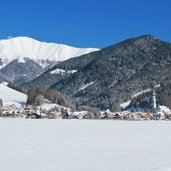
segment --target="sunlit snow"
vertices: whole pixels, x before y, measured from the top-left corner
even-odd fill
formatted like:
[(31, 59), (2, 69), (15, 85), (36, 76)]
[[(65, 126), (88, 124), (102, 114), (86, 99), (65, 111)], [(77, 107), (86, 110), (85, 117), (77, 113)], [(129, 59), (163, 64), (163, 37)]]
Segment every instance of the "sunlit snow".
[(85, 89), (89, 86), (95, 83), (94, 81), (89, 83), (88, 83), (81, 87), (78, 91), (84, 90)]
[(4, 106), (5, 105), (9, 105), (13, 104), (19, 107), (20, 107), (22, 103), (26, 103), (27, 97), (27, 95), (25, 94), (10, 88), (6, 85), (8, 84), (4, 82), (5, 83), (1, 83), (0, 86), (0, 99), (4, 100), (3, 101)]
[(1, 57), (3, 61), (8, 61), (3, 65), (6, 65), (11, 61), (20, 57), (27, 57), (33, 60), (39, 64), (45, 67), (46, 65), (41, 63), (42, 59), (44, 61), (63, 61), (68, 59), (72, 57), (76, 57), (84, 54), (99, 50), (100, 49), (94, 48), (77, 48), (66, 45), (54, 43), (50, 43), (42, 42), (36, 40), (28, 37), (17, 37), (13, 38), (1, 40), (0, 41), (0, 59)]
[(61, 69), (58, 68), (50, 72), (52, 74), (64, 74), (65, 73), (72, 74), (78, 71), (76, 70), (67, 70), (69, 71)]
[(171, 138), (170, 133), (171, 127), (171, 123), (166, 121), (134, 121), (84, 120), (40, 120), (0, 119), (0, 126), (1, 133), (0, 140), (0, 170), (5, 171), (153, 171), (166, 171), (171, 170)]

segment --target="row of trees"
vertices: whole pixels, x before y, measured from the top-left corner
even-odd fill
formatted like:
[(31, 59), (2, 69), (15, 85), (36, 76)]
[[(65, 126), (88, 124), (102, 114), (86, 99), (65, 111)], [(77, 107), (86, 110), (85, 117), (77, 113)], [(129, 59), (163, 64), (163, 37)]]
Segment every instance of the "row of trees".
[(27, 95), (28, 93), (27, 104), (32, 105), (40, 105), (41, 103), (48, 102), (55, 103), (72, 109), (75, 110), (75, 105), (72, 100), (69, 96), (65, 95), (58, 91), (53, 89), (49, 89), (45, 90), (38, 88), (34, 88), (36, 89), (32, 89), (28, 90)]

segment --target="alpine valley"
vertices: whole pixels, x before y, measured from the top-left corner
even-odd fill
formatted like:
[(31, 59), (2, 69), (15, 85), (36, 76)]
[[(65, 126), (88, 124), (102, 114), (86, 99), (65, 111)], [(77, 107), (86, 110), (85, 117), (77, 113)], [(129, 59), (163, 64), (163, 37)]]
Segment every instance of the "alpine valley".
[(160, 85), (157, 89), (157, 103), (171, 107), (171, 43), (162, 41), (155, 37), (150, 35), (145, 35), (136, 38), (132, 38), (100, 50), (95, 48), (82, 49), (51, 43), (40, 42), (30, 38), (22, 37), (14, 38), (0, 41), (0, 64), (1, 68), (0, 73), (0, 80), (9, 82), (26, 92), (31, 89), (37, 88), (46, 90), (50, 88), (58, 91), (71, 97), (78, 108), (85, 107), (85, 106), (98, 108), (102, 110), (107, 109), (118, 112), (125, 102), (130, 102), (126, 107), (130, 106), (132, 101), (136, 102), (138, 92), (141, 96), (141, 105), (147, 100), (155, 85)]

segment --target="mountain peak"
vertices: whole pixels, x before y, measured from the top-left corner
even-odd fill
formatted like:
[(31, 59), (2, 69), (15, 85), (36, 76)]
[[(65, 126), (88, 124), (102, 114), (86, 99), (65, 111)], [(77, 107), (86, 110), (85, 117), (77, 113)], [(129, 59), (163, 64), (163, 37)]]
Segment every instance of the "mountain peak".
[(12, 37), (0, 40), (0, 44), (3, 43), (8, 43), (8, 42), (12, 43), (23, 42), (21, 43), (31, 42), (35, 42), (33, 41), (37, 42), (41, 42), (37, 40), (30, 37), (23, 36), (19, 36), (17, 37)]
[(156, 39), (156, 37), (152, 35), (148, 34), (147, 35), (143, 35), (138, 38), (145, 38)]
[(5, 39), (2, 40), (14, 40), (18, 39), (25, 40), (30, 40), (28, 39), (33, 40), (35, 40), (33, 38), (25, 36), (19, 36), (15, 37), (9, 37)]
[(155, 40), (159, 39), (152, 35), (143, 35), (135, 39), (140, 39), (149, 40), (152, 41), (150, 40)]
[[(12, 37), (12, 38), (0, 40), (0, 60), (5, 62), (7, 64), (15, 59), (17, 59), (21, 57), (27, 57), (33, 60), (39, 64), (40, 64), (40, 61), (45, 61), (43, 62), (50, 61), (55, 62), (62, 61), (66, 60), (72, 57), (76, 57), (84, 54), (99, 50), (100, 49), (94, 48), (80, 48), (72, 47), (67, 45), (54, 43), (49, 43), (43, 42), (33, 39), (29, 37)], [(46, 65), (42, 66), (46, 68)]]
[[(77, 48), (62, 44), (53, 43), (49, 43), (43, 42), (33, 39), (29, 37), (13, 37), (8, 39), (0, 40), (0, 72), (9, 77), (12, 81), (17, 82), (27, 81), (36, 77), (48, 68), (59, 62), (64, 61), (73, 57), (77, 57), (91, 52), (99, 50), (100, 49), (92, 48)], [(2, 76), (1, 74), (0, 77), (3, 81), (4, 80)]]
[(154, 36), (152, 35), (143, 35), (141, 36), (129, 39), (127, 39), (124, 41), (118, 44), (126, 46), (125, 45), (129, 46), (132, 45), (138, 46), (144, 49), (145, 48), (149, 48), (149, 46), (155, 45), (155, 44), (160, 42), (160, 40)]

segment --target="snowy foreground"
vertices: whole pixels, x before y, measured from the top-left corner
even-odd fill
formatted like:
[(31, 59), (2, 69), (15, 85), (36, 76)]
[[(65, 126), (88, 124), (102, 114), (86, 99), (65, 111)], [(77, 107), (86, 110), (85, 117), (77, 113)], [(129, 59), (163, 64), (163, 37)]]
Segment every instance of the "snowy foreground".
[(157, 170), (166, 171), (171, 170), (171, 121), (149, 121), (143, 122), (133, 121), (93, 120), (33, 120), (11, 119), (0, 119), (0, 126), (1, 133), (0, 140), (0, 170), (3, 171), (128, 171), (146, 171)]

